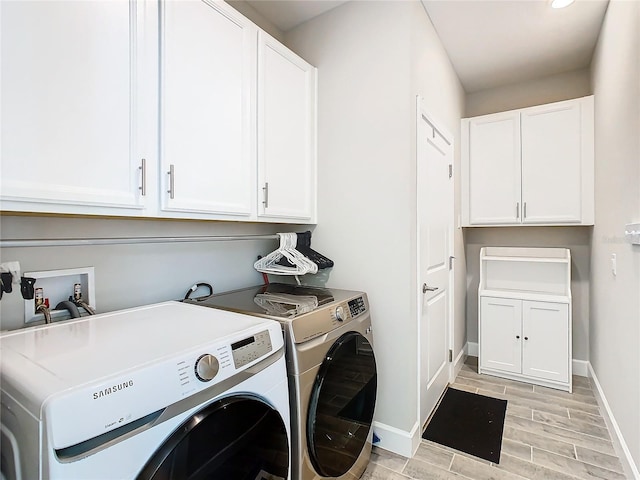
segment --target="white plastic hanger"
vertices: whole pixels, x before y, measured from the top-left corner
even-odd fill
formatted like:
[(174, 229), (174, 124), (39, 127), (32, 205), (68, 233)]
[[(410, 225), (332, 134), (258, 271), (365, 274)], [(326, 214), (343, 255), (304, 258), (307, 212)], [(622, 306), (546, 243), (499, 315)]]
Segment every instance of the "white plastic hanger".
[[(295, 249), (297, 238), (296, 233), (278, 233), (280, 240), (280, 245), (278, 249), (255, 262), (253, 267), (260, 272), (281, 275), (303, 275), (307, 273), (317, 273), (318, 269), (317, 265)], [(278, 263), (284, 256), (292, 266), (279, 265)]]
[(287, 251), (291, 254), (297, 259), (297, 263), (300, 264), (307, 265), (309, 269), (308, 273), (316, 274), (318, 270), (318, 265), (314, 262), (305, 256), (300, 252), (296, 249), (297, 243), (297, 235), (294, 233), (286, 233), (286, 247)]

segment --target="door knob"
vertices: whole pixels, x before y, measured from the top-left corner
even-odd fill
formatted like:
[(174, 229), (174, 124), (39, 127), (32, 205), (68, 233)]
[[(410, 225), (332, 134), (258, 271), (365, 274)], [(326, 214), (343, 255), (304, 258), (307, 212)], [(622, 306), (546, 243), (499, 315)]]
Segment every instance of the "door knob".
[(431, 287), (429, 286), (425, 283), (422, 288), (423, 293), (425, 293), (428, 291), (434, 291), (438, 290), (439, 287)]

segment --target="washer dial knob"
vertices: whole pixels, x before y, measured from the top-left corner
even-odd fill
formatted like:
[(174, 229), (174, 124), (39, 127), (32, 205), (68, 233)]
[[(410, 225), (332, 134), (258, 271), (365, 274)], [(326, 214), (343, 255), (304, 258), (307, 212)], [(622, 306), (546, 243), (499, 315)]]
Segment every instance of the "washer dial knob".
[(343, 322), (345, 319), (344, 310), (342, 306), (338, 306), (335, 310), (335, 317), (337, 321)]
[(203, 382), (207, 382), (211, 380), (215, 377), (219, 370), (219, 363), (216, 357), (210, 354), (201, 355), (196, 361), (194, 368), (196, 377)]

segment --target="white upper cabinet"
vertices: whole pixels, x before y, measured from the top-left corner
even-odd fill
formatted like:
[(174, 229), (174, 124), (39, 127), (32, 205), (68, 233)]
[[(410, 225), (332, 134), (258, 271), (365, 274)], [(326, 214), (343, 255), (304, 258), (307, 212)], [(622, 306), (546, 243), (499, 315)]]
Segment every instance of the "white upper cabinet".
[(463, 148), (463, 187), (462, 218), (464, 226), (503, 225), (592, 225), (594, 220), (594, 163), (593, 96), (561, 102), (462, 120)]
[(1, 99), (1, 209), (7, 211), (78, 213), (94, 212), (105, 214), (136, 215), (144, 212), (146, 188), (142, 188), (146, 173), (141, 168), (145, 154), (144, 133), (146, 96), (145, 85), (151, 80), (145, 76), (146, 50), (142, 30), (144, 11), (134, 2), (114, 0), (107, 2), (1, 2), (2, 84)]
[(162, 197), (162, 211), (183, 212), (189, 218), (196, 214), (230, 215), (248, 218), (255, 210), (255, 154), (254, 147), (255, 125), (255, 54), (257, 28), (233, 9), (216, 4), (199, 1), (169, 1), (160, 4), (160, 153)]
[(316, 216), (316, 86), (317, 70), (267, 34), (261, 31), (259, 35), (258, 50), (258, 158), (259, 217), (277, 221), (285, 219), (313, 222)]
[(0, 211), (12, 211), (271, 222), (312, 223), (316, 221), (316, 69), (266, 34), (225, 2), (212, 0), (139, 0), (81, 1), (65, 0), (53, 2), (0, 2), (2, 29), (1, 154)]
[(518, 223), (520, 219), (519, 208), (521, 194), (520, 129), (520, 115), (516, 112), (508, 112), (471, 119), (468, 125), (469, 144), (473, 149), (468, 167), (469, 173), (468, 178), (472, 180), (468, 183), (469, 201), (469, 214), (473, 224), (485, 224), (500, 223), (505, 224)]

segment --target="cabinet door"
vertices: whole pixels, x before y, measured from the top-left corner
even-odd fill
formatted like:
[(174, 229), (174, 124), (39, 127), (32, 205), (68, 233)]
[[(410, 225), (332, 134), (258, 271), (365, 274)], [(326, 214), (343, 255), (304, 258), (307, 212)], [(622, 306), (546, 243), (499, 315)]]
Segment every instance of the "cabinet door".
[(522, 185), (523, 219), (524, 223), (557, 223), (580, 222), (582, 217), (581, 207), (582, 203), (582, 173), (581, 116), (581, 103), (574, 101), (568, 101), (527, 109), (522, 111)]
[(562, 382), (569, 382), (569, 366), (570, 358), (569, 312), (567, 304), (527, 301), (523, 301), (523, 308), (523, 364), (522, 373), (527, 376)]
[(162, 199), (162, 209), (166, 211), (194, 213), (249, 216), (253, 210), (255, 186), (255, 157), (252, 146), (255, 141), (254, 111), (256, 27), (230, 7), (219, 3), (195, 0), (160, 2), (160, 144)]
[(488, 297), (480, 297), (480, 326), (479, 355), (480, 367), (490, 369), (513, 373), (521, 373), (522, 319), (522, 301), (518, 300)]
[(258, 52), (258, 139), (259, 215), (264, 218), (297, 220), (305, 222), (315, 221), (316, 201), (316, 69), (303, 60), (264, 32), (260, 32)]
[(518, 112), (509, 112), (469, 119), (467, 171), (468, 175), (468, 198), (469, 220), (470, 225), (491, 224), (514, 224), (520, 222), (521, 177), (520, 158), (520, 117)]
[(2, 209), (40, 212), (129, 214), (143, 209), (141, 160), (143, 156), (140, 134), (143, 124), (148, 123), (141, 110), (143, 100), (144, 64), (147, 52), (143, 45), (143, 8), (141, 4), (124, 0), (95, 2), (71, 1), (47, 2), (1, 2), (2, 83), (1, 130)]

